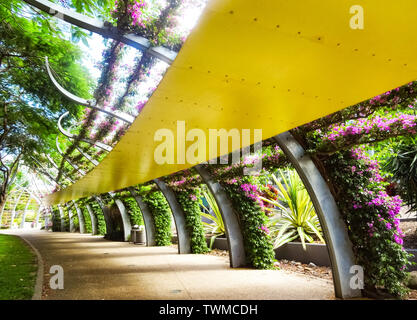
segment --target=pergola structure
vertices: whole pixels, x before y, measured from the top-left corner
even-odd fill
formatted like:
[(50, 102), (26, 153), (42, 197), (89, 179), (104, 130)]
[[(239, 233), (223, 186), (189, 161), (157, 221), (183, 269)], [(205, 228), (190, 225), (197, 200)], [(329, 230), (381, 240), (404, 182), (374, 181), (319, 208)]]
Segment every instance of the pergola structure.
[[(407, 23), (407, 34), (415, 33), (417, 28), (403, 13), (416, 9), (411, 0), (382, 7), (376, 0), (366, 2), (370, 9), (364, 30), (355, 30), (349, 27), (349, 8), (352, 4), (348, 0), (312, 2), (264, 1), (256, 7), (249, 1), (227, 0), (214, 0), (209, 2), (197, 26), (178, 53), (162, 47), (152, 47), (149, 40), (132, 34), (123, 34), (106, 23), (78, 14), (46, 0), (24, 0), (29, 4), (79, 27), (122, 42), (171, 65), (162, 81), (142, 111), (134, 121), (129, 115), (103, 110), (93, 101), (73, 96), (54, 79), (47, 60), (46, 67), (52, 82), (63, 95), (77, 104), (96, 109), (132, 125), (114, 149), (100, 142), (84, 140), (110, 153), (101, 163), (93, 162), (86, 153), (81, 154), (96, 166), (92, 171), (85, 173), (69, 162), (83, 177), (68, 187), (47, 197), (48, 205), (58, 205), (61, 217), (64, 202), (70, 212), (70, 231), (75, 231), (72, 222), (73, 211), (77, 211), (81, 234), (86, 230), (81, 211), (74, 200), (91, 196), (102, 208), (108, 230), (111, 226), (109, 214), (99, 195), (108, 194), (113, 197), (112, 191), (126, 188), (136, 200), (144, 219), (148, 246), (155, 245), (155, 228), (149, 208), (132, 186), (153, 180), (165, 197), (173, 214), (177, 232), (179, 253), (190, 253), (190, 236), (185, 225), (185, 215), (170, 187), (160, 178), (193, 165), (184, 163), (158, 165), (154, 160), (154, 151), (157, 144), (153, 138), (155, 132), (162, 127), (172, 131), (177, 140), (177, 119), (184, 120), (189, 127), (199, 129), (208, 136), (210, 128), (246, 128), (252, 130), (262, 127), (264, 138), (273, 137), (299, 174), (309, 193), (320, 221), (330, 257), (336, 297), (344, 298), (359, 297), (361, 291), (350, 286), (350, 267), (355, 264), (351, 245), (344, 222), (326, 182), (309, 156), (288, 130), (366, 99), (416, 78), (417, 68), (413, 54), (416, 44), (403, 41), (406, 37), (396, 34)], [(231, 267), (241, 267), (247, 265), (242, 232), (231, 201), (216, 179), (201, 163), (221, 155), (217, 149), (214, 153), (208, 148), (195, 168), (215, 198), (224, 222), (229, 249)], [(130, 233), (131, 225), (124, 204), (116, 198), (115, 202), (121, 214), (125, 241)], [(88, 203), (86, 207), (90, 215), (93, 233), (97, 233), (97, 222)], [(70, 139), (75, 138), (62, 127), (61, 121), (69, 113), (63, 113), (58, 122), (59, 130)], [(246, 141), (242, 148), (258, 142), (255, 136), (253, 141)], [(350, 90), (340, 89), (339, 83), (350, 86)], [(387, 45), (385, 38), (390, 38), (394, 43)], [(175, 159), (180, 151), (175, 149)]]

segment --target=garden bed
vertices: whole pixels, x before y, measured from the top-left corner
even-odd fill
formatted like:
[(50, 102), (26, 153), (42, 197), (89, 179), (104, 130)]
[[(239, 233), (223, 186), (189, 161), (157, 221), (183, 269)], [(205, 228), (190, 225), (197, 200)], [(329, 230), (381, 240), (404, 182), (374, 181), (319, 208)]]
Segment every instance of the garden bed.
[(407, 248), (413, 249), (417, 249), (417, 221), (402, 221), (404, 222), (400, 222), (400, 227), (402, 231), (403, 231), (405, 235), (403, 239), (404, 241), (404, 247)]

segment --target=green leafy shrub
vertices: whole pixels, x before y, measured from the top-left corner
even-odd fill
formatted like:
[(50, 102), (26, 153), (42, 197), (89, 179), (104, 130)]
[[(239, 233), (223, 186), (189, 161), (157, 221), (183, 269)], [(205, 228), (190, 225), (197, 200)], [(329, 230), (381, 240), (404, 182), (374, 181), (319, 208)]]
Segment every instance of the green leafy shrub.
[[(203, 195), (212, 211), (213, 211), (213, 215), (204, 212), (200, 212), (200, 215), (211, 222), (202, 221), (203, 226), (207, 234), (211, 235), (210, 246), (211, 250), (215, 240), (218, 237), (226, 234), (224, 223), (222, 218), (220, 210), (211, 192), (203, 191)], [(201, 203), (201, 205), (207, 212), (211, 211)]]
[(365, 287), (370, 290), (379, 289), (385, 289), (391, 294), (397, 296), (404, 296), (407, 292), (405, 285), (408, 275), (406, 271), (410, 255), (403, 249), (402, 232), (399, 227), (399, 220), (398, 216), (401, 206), (401, 199), (397, 196), (391, 197), (385, 192), (385, 188), (379, 173), (379, 166), (377, 162), (372, 160), (360, 149), (355, 149), (351, 151), (345, 151), (336, 153), (325, 162), (326, 168), (336, 189), (336, 201), (348, 227), (349, 236), (352, 242), (357, 264), (364, 268), (365, 278)]
[(98, 235), (105, 235), (106, 233), (106, 225), (104, 215), (101, 208), (97, 202), (98, 201), (92, 200), (91, 199), (88, 203), (92, 209), (93, 213), (95, 216), (97, 220), (97, 231)]
[(86, 232), (88, 233), (92, 233), (92, 226), (90, 214), (85, 206), (85, 200), (79, 200), (78, 203), (77, 203), (83, 215), (85, 223)]
[(247, 191), (247, 187), (256, 189), (256, 185), (252, 180), (257, 178), (246, 176), (240, 182), (247, 182), (242, 184), (237, 182), (229, 184), (223, 184), (233, 204), (234, 209), (238, 213), (244, 240), (245, 251), (247, 256), (248, 262), (254, 267), (260, 269), (267, 269), (272, 268), (275, 261), (275, 253), (273, 249), (272, 241), (266, 226), (267, 222), (266, 216), (256, 199), (249, 196), (250, 195)]
[(207, 245), (204, 232), (203, 226), (200, 215), (201, 193), (196, 187), (195, 189), (189, 189), (181, 191), (175, 191), (176, 197), (182, 208), (185, 214), (185, 219), (187, 230), (189, 231), (191, 238), (191, 249), (192, 253), (204, 253), (209, 251)]
[(153, 217), (155, 226), (155, 242), (157, 246), (166, 246), (171, 244), (172, 233), (171, 230), (171, 211), (167, 202), (161, 191), (153, 191), (143, 196), (144, 202), (148, 205)]
[(52, 231), (55, 232), (61, 231), (61, 220), (60, 216), (59, 209), (57, 206), (53, 206), (52, 209), (52, 220), (53, 224), (52, 227)]

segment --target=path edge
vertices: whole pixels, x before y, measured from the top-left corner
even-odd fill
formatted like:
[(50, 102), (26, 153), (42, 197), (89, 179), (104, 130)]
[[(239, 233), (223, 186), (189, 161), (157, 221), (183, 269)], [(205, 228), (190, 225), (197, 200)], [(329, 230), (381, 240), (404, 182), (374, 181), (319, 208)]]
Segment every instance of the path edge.
[(42, 296), (43, 281), (44, 275), (44, 262), (42, 257), (38, 250), (33, 245), (30, 241), (19, 235), (15, 234), (16, 235), (27, 243), (35, 253), (37, 257), (38, 270), (37, 271), (37, 276), (34, 289), (34, 293), (31, 300), (41, 300)]

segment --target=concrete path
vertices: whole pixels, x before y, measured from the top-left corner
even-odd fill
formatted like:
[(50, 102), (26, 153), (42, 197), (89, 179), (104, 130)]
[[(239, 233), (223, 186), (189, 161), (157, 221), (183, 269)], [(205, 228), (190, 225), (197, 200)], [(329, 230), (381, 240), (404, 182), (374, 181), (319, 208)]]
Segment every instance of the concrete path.
[[(70, 233), (55, 233), (44, 231), (16, 231), (7, 232), (23, 237), (39, 250), (45, 263), (43, 299), (195, 299), (325, 299), (334, 299), (333, 285), (330, 281), (277, 270), (230, 269), (228, 258), (210, 255), (179, 255), (174, 247), (148, 247), (126, 243), (107, 241), (100, 237)], [(63, 290), (53, 290), (49, 288), (49, 270), (52, 265), (61, 265), (64, 270), (65, 286)]]

